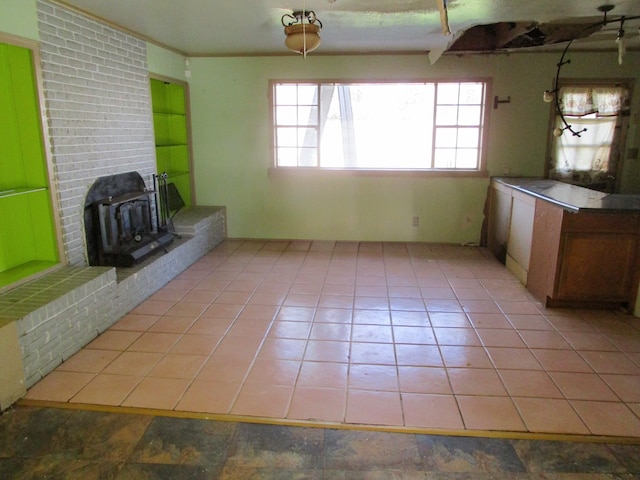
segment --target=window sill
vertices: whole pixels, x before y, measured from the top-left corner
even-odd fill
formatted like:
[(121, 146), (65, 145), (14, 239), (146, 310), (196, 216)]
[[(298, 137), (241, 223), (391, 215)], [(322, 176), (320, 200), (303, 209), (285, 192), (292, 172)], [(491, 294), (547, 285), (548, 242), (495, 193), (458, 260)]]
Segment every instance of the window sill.
[(433, 177), (468, 178), (488, 178), (490, 173), (486, 170), (453, 170), (421, 169), (417, 170), (407, 169), (398, 170), (394, 169), (363, 169), (327, 168), (305, 167), (269, 167), (268, 172), (268, 176), (279, 177), (297, 177), (302, 176), (306, 177), (319, 176), (363, 176), (386, 177), (422, 177), (426, 178)]

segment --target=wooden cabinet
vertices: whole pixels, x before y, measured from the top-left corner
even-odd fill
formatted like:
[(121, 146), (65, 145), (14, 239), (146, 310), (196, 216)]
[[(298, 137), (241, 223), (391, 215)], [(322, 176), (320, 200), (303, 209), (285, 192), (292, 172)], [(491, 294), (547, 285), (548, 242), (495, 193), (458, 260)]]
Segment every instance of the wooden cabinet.
[[(493, 179), (489, 193), (487, 232), (487, 248), (511, 270), (540, 302), (549, 307), (611, 307), (625, 305), (632, 311), (636, 302), (640, 273), (640, 210), (626, 210), (566, 208), (558, 203), (527, 192), (525, 188), (519, 188)], [(525, 183), (514, 178), (514, 186)]]
[(640, 214), (620, 213), (572, 213), (547, 201), (537, 199), (532, 242), (532, 257), (527, 286), (534, 296), (547, 306), (604, 306), (624, 304), (633, 307), (638, 286), (640, 230)]

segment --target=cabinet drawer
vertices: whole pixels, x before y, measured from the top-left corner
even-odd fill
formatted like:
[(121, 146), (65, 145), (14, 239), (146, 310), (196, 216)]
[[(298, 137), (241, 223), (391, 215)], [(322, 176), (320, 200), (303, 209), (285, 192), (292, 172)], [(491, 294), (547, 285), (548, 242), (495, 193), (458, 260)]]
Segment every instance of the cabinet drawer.
[(577, 214), (564, 211), (562, 230), (568, 232), (620, 232), (637, 233), (640, 229), (640, 215), (607, 213), (579, 213)]

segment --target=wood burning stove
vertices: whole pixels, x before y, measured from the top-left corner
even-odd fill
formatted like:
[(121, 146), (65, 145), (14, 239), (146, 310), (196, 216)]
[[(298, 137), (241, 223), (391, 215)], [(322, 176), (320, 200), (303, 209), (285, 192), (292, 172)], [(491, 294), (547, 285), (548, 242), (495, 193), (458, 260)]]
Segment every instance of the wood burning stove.
[(155, 190), (147, 189), (141, 176), (136, 171), (99, 178), (91, 188), (85, 203), (85, 226), (89, 264), (96, 265), (130, 267), (142, 261), (158, 251), (164, 251), (173, 240), (173, 234), (153, 214), (154, 206), (158, 204)]

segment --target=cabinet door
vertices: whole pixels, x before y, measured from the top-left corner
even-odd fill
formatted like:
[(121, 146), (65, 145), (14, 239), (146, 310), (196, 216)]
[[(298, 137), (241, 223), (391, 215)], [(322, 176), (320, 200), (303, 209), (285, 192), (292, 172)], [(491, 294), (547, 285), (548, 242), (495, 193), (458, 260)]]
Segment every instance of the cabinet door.
[(501, 185), (498, 186), (492, 185), (490, 192), (491, 196), (490, 198), (487, 239), (487, 247), (496, 257), (501, 262), (505, 264), (511, 212), (511, 190)]
[(556, 294), (556, 299), (569, 300), (600, 301), (624, 302), (632, 299), (629, 298), (633, 280), (638, 237), (636, 233), (587, 233), (571, 232), (563, 235), (562, 257)]
[(523, 284), (527, 284), (527, 276), (529, 268), (535, 211), (535, 198), (529, 195), (514, 191), (513, 194), (507, 254), (507, 265), (512, 272), (518, 277)]

